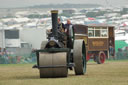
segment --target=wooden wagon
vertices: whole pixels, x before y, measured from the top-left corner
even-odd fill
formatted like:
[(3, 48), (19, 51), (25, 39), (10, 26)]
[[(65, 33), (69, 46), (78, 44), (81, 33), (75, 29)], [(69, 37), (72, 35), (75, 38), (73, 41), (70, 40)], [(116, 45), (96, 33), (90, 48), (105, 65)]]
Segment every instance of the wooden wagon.
[(111, 56), (114, 57), (115, 55), (115, 49), (114, 51), (115, 45), (115, 40), (114, 36), (115, 38), (114, 31), (114, 26), (104, 25), (88, 25), (90, 26), (82, 25), (74, 25), (75, 37), (77, 39), (84, 39), (86, 48), (86, 60), (89, 61), (87, 60), (92, 59), (99, 64), (101, 64), (105, 62), (105, 59), (107, 59)]

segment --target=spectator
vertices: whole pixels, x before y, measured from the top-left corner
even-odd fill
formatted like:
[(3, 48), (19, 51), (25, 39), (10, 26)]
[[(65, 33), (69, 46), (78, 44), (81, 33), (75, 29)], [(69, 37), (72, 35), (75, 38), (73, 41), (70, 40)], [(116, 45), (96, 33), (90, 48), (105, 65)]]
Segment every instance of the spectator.
[(0, 49), (0, 64), (3, 64), (3, 60), (2, 56), (1, 47)]
[(35, 49), (32, 49), (32, 51), (30, 55), (30, 56), (32, 60), (32, 62), (36, 62), (37, 60)]
[(4, 63), (7, 64), (9, 63), (7, 52), (5, 47), (3, 50)]
[(109, 53), (111, 57), (112, 55), (113, 59), (115, 59), (114, 53), (114, 49), (113, 44), (111, 39), (109, 42)]

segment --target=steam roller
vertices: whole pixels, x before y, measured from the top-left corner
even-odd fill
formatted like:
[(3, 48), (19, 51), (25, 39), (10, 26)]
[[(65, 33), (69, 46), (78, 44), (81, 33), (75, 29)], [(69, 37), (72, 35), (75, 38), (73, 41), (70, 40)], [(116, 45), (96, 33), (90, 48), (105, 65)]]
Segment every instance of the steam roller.
[(37, 60), (37, 65), (32, 66), (39, 69), (40, 78), (50, 78), (63, 77), (67, 77), (68, 75), (68, 69), (73, 70), (73, 67), (76, 75), (84, 75), (84, 74), (86, 71), (86, 51), (85, 47), (84, 40), (75, 40), (74, 31), (73, 27), (70, 27), (68, 30), (68, 32), (62, 32), (61, 27), (58, 27), (58, 21), (57, 23), (58, 15), (58, 10), (53, 10), (51, 11), (52, 23), (52, 28), (48, 34), (47, 41), (42, 41), (40, 49), (35, 51), (36, 52)]

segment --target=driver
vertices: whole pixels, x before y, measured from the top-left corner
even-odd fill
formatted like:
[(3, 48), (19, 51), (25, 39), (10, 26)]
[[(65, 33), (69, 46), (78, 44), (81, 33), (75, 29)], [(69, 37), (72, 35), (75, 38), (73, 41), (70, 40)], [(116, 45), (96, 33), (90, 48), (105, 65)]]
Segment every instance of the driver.
[(58, 28), (61, 32), (65, 32), (65, 26), (61, 21), (59, 17), (58, 20)]

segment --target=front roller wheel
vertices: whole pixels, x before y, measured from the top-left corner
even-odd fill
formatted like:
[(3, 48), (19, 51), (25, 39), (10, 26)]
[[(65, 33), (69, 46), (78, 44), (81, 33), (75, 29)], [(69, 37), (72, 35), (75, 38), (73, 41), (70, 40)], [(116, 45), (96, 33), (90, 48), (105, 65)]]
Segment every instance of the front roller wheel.
[(73, 56), (74, 61), (75, 65), (74, 70), (75, 68), (75, 74), (78, 75), (84, 75), (84, 74), (86, 71), (86, 53), (85, 44), (83, 40), (75, 40), (74, 43)]
[[(47, 67), (45, 68), (40, 68), (39, 70), (40, 74), (40, 78), (46, 78), (61, 77), (67, 77), (68, 72), (67, 63), (67, 53), (65, 52), (61, 52), (57, 53), (40, 53), (39, 56), (39, 66), (42, 67)], [(54, 67), (56, 66), (62, 66), (60, 67)]]

